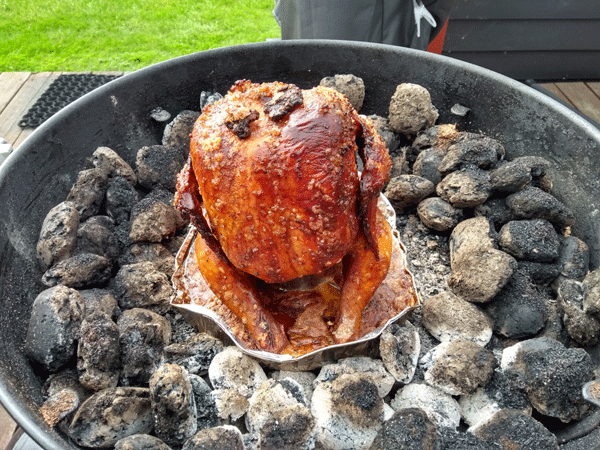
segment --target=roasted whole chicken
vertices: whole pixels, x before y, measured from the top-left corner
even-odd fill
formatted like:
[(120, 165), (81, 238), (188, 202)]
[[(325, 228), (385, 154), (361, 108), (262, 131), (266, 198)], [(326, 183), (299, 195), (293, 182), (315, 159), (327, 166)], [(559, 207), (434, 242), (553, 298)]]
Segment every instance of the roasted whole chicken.
[[(243, 80), (237, 82), (223, 99), (205, 108), (192, 130), (189, 162), (179, 175), (175, 203), (178, 208), (188, 214), (198, 232), (193, 247), (198, 268), (211, 290), (241, 321), (256, 347), (270, 352), (297, 354), (330, 344), (350, 342), (360, 336), (363, 310), (388, 272), (392, 250), (391, 230), (377, 204), (392, 164), (384, 143), (368, 120), (358, 115), (345, 96), (332, 89), (321, 87), (303, 90), (294, 85), (277, 82), (258, 84)], [(357, 171), (356, 153), (363, 160), (362, 174)]]

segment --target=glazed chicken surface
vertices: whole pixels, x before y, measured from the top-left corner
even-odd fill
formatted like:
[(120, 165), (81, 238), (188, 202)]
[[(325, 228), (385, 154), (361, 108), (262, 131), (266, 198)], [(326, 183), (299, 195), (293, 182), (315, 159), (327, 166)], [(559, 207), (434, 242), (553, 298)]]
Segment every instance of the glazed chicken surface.
[[(391, 229), (377, 206), (379, 195), (388, 177), (391, 161), (385, 145), (368, 120), (358, 115), (344, 95), (323, 86), (304, 91), (294, 85), (277, 82), (257, 84), (244, 80), (236, 83), (222, 100), (206, 107), (194, 126), (188, 163), (179, 176), (175, 204), (189, 215), (198, 232), (193, 248), (198, 268), (212, 291), (242, 322), (257, 348), (273, 352), (300, 353), (329, 344), (348, 342), (360, 336), (363, 310), (388, 272), (392, 250)], [(356, 152), (365, 166), (360, 176), (357, 170)]]

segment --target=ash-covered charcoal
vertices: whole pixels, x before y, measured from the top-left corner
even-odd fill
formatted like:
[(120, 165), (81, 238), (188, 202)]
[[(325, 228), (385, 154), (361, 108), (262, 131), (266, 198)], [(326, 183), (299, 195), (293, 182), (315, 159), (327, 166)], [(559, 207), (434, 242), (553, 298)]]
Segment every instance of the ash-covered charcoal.
[(193, 397), (194, 397), (195, 412), (197, 424), (197, 430), (215, 427), (219, 425), (221, 421), (219, 417), (215, 399), (212, 394), (212, 389), (204, 379), (199, 376), (190, 373), (189, 377), (192, 388)]
[(488, 172), (472, 167), (468, 167), (452, 172), (447, 175), (437, 184), (436, 189), (437, 195), (457, 208), (473, 208), (484, 203), (489, 197), (491, 193), (491, 189)]
[(163, 133), (162, 145), (168, 147), (177, 148), (186, 159), (189, 152), (190, 141), (190, 137), (195, 121), (199, 118), (200, 113), (196, 111), (184, 110), (179, 113), (171, 122), (167, 124)]
[(473, 253), (461, 252), (457, 257), (453, 259), (452, 272), (447, 281), (452, 291), (466, 300), (477, 303), (485, 303), (496, 297), (503, 287), (508, 283), (517, 267), (517, 262), (512, 256), (500, 250), (493, 248), (478, 247), (473, 249)]
[(115, 450), (172, 450), (169, 446), (157, 437), (147, 434), (135, 434), (121, 439), (115, 443)]
[(334, 89), (346, 96), (356, 111), (360, 111), (364, 101), (365, 95), (365, 87), (364, 82), (361, 78), (351, 74), (337, 74), (330, 77), (326, 77), (321, 80), (319, 85), (322, 86)]
[(196, 333), (184, 342), (178, 343), (174, 343), (164, 348), (164, 353), (166, 362), (177, 364), (185, 368), (189, 373), (199, 375), (205, 375), (214, 357), (223, 350), (223, 343), (216, 338), (206, 333)]
[(585, 312), (595, 316), (600, 319), (600, 269), (596, 269), (586, 275), (583, 281), (583, 288), (584, 292), (583, 307)]
[(438, 117), (438, 112), (432, 104), (429, 92), (423, 87), (419, 85), (410, 83), (404, 83), (397, 86), (396, 90), (391, 98), (389, 106), (389, 119), (390, 125), (394, 131), (409, 136), (415, 136), (421, 131), (426, 129), (434, 125)]
[(541, 449), (554, 450), (558, 450), (559, 448), (556, 437), (539, 422), (533, 418), (521, 412), (512, 410), (505, 409), (497, 412), (487, 421), (477, 426), (470, 430), (474, 435), (483, 440), (489, 442), (498, 442), (506, 449), (509, 444), (511, 449), (526, 450), (537, 450)]
[(39, 238), (36, 249), (38, 258), (45, 270), (49, 268), (54, 264), (70, 257), (77, 239), (77, 231), (80, 220), (80, 215), (74, 203), (65, 201), (52, 208), (48, 213), (45, 218), (42, 225)]
[(474, 215), (480, 217), (486, 217), (493, 226), (497, 229), (515, 218), (511, 209), (507, 206), (504, 198), (491, 198), (482, 204), (475, 207), (474, 211)]
[(536, 218), (545, 219), (560, 227), (566, 227), (574, 225), (575, 218), (571, 210), (554, 196), (536, 187), (527, 187), (521, 191), (512, 194), (506, 198), (506, 203), (513, 212), (516, 218), (525, 219), (531, 219)]
[(89, 390), (97, 391), (108, 388), (116, 387), (119, 380), (121, 365), (121, 352), (119, 340), (119, 330), (115, 322), (108, 316), (100, 312), (86, 315), (81, 324), (77, 353), (77, 368), (80, 372), (80, 383)]
[(202, 91), (200, 97), (199, 106), (200, 104), (200, 110), (202, 111), (207, 106), (214, 103), (219, 100), (223, 98), (223, 97), (220, 93), (216, 92), (208, 91)]
[(116, 262), (120, 254), (120, 246), (116, 236), (113, 231), (114, 227), (114, 222), (107, 216), (94, 216), (79, 225), (77, 232), (77, 240), (72, 254), (75, 255), (86, 253), (90, 253), (102, 256), (108, 259), (112, 263)]
[(94, 167), (102, 171), (110, 178), (123, 177), (134, 187), (137, 183), (137, 177), (131, 166), (125, 161), (113, 150), (107, 147), (98, 147), (92, 155), (92, 162)]
[(565, 277), (569, 278), (582, 280), (587, 274), (589, 269), (590, 253), (589, 249), (586, 243), (580, 239), (574, 236), (569, 236), (562, 240), (559, 254), (559, 258), (557, 262), (560, 269), (560, 274)]
[(149, 381), (150, 396), (154, 423), (154, 433), (168, 445), (180, 446), (197, 432), (197, 423), (195, 403), (191, 382), (188, 372), (183, 368), (175, 364), (163, 364), (153, 374)]
[(465, 117), (471, 110), (467, 107), (463, 105), (456, 103), (451, 107), (450, 112), (455, 115), (461, 117)]
[(43, 404), (39, 409), (39, 411), (48, 427), (53, 427), (74, 413), (80, 405), (81, 399), (76, 391), (71, 389), (63, 389), (47, 397)]
[(143, 262), (150, 262), (154, 264), (157, 270), (164, 273), (170, 279), (173, 274), (175, 265), (175, 258), (168, 248), (161, 243), (136, 243), (127, 251), (126, 249), (120, 263), (121, 265), (128, 264), (133, 264)]
[(583, 349), (566, 347), (561, 343), (551, 338), (534, 338), (516, 344), (507, 348), (503, 352), (501, 366), (506, 374), (517, 377), (524, 385), (529, 399), (535, 409), (544, 415), (557, 418), (564, 422), (581, 419), (589, 408), (582, 396), (582, 386), (593, 378), (593, 374), (590, 356)]
[(170, 344), (172, 331), (169, 322), (163, 317), (151, 311), (140, 308), (134, 308), (125, 311), (117, 321), (121, 350), (122, 369), (120, 383), (124, 386), (146, 386), (154, 371), (162, 364), (164, 347)]
[(462, 222), (454, 228), (450, 237), (450, 257), (452, 272), (448, 280), (448, 285), (454, 293), (471, 302), (484, 303), (495, 297), (510, 279), (517, 266), (516, 260), (510, 255), (496, 248), (496, 233), (485, 217), (475, 217)]
[(40, 408), (40, 413), (49, 427), (56, 427), (61, 431), (66, 433), (76, 410), (92, 393), (83, 387), (79, 381), (79, 375), (76, 369), (72, 368), (67, 368), (49, 376), (44, 385), (42, 391), (45, 397), (44, 403)]
[(214, 357), (208, 369), (208, 376), (214, 389), (236, 389), (244, 396), (249, 397), (258, 389), (263, 382), (267, 381), (267, 377), (263, 369), (257, 361), (249, 357), (236, 347), (231, 346), (226, 348)]
[(118, 224), (125, 223), (129, 221), (132, 209), (139, 200), (139, 193), (131, 184), (127, 179), (121, 176), (117, 176), (109, 179), (106, 192), (105, 203), (106, 213)]
[(121, 267), (116, 275), (111, 281), (108, 288), (113, 292), (121, 308), (125, 309), (134, 308), (138, 308), (151, 305), (164, 304), (168, 304), (172, 294), (172, 288), (169, 278), (162, 272), (158, 271), (153, 263), (147, 261), (138, 263), (126, 265)]
[(546, 303), (551, 300), (544, 291), (537, 288), (528, 276), (516, 271), (503, 288), (485, 308), (486, 313), (492, 318), (495, 333), (504, 337), (518, 339), (532, 336), (539, 332), (544, 326), (546, 321)]
[(566, 332), (576, 343), (584, 347), (591, 347), (597, 344), (600, 338), (600, 323), (596, 317), (586, 314), (583, 310), (582, 305), (572, 301), (559, 290), (559, 297), (560, 307), (563, 313), (562, 318)]
[(229, 425), (224, 425), (199, 431), (182, 446), (180, 450), (246, 450), (241, 431), (236, 427)]
[(492, 321), (480, 308), (449, 292), (443, 292), (425, 299), (422, 308), (422, 324), (435, 338), (442, 342), (451, 341), (457, 339), (468, 339), (482, 346), (486, 346), (492, 337), (493, 327)]
[(469, 340), (460, 338), (441, 343), (421, 359), (421, 363), (426, 366), (425, 380), (428, 384), (437, 387), (451, 395), (459, 395), (472, 394), (479, 387), (486, 385), (492, 375), (496, 362), (492, 352)]
[(459, 132), (455, 124), (439, 124), (427, 128), (418, 134), (414, 139), (412, 143), (412, 148), (419, 154), (425, 150), (431, 148), (441, 151), (444, 156), (451, 145), (464, 133)]
[(546, 220), (540, 219), (534, 219), (532, 220), (517, 220), (509, 222), (502, 227), (499, 233), (499, 244), (502, 249), (513, 256), (517, 259), (549, 263), (555, 261), (559, 255), (560, 242), (559, 237), (551, 223)]
[(80, 220), (84, 221), (90, 217), (97, 214), (100, 210), (104, 199), (108, 181), (108, 175), (101, 169), (94, 168), (80, 171), (76, 182), (72, 187), (67, 197), (67, 201), (74, 203), (80, 215)]
[(390, 170), (389, 178), (391, 179), (398, 176), (409, 173), (410, 171), (409, 162), (407, 158), (408, 147), (402, 147), (398, 149), (398, 150), (396, 155), (389, 154), (392, 156), (392, 166)]
[(155, 107), (157, 108), (152, 109), (149, 114), (150, 117), (157, 122), (165, 122), (171, 119), (171, 114), (166, 110), (160, 107)]
[(439, 445), (437, 434), (437, 428), (424, 411), (418, 408), (406, 408), (395, 411), (391, 418), (385, 421), (376, 436), (369, 450), (409, 449), (437, 449)]
[(438, 436), (439, 450), (506, 450), (504, 447), (497, 443), (492, 441), (488, 442), (480, 439), (471, 433), (469, 432), (460, 432), (452, 428), (446, 427), (438, 427)]
[(454, 143), (449, 146), (445, 156), (438, 169), (440, 173), (444, 176), (454, 171), (469, 167), (477, 167), (483, 170), (488, 170), (494, 168), (499, 161), (504, 158), (505, 152), (503, 145), (496, 140), (482, 134), (468, 133), (461, 133)]
[(131, 215), (131, 224), (129, 236), (134, 242), (160, 242), (172, 236), (179, 230), (185, 227), (187, 223), (183, 218), (181, 214), (173, 205), (173, 195), (167, 191), (157, 188), (137, 203), (132, 210)]
[(275, 381), (283, 386), (283, 388), (287, 391), (300, 403), (305, 406), (308, 406), (310, 402), (305, 393), (305, 389), (297, 381), (292, 378), (280, 378), (278, 381), (271, 377), (270, 379)]
[(420, 201), (434, 192), (435, 188), (434, 184), (425, 178), (414, 175), (400, 175), (391, 179), (386, 188), (384, 194), (392, 203), (398, 212), (417, 205)]
[(71, 257), (56, 264), (47, 270), (42, 277), (42, 283), (48, 286), (55, 286), (59, 284), (74, 288), (88, 288), (105, 286), (111, 277), (112, 266), (112, 262), (103, 256), (90, 253), (82, 253)]
[(304, 409), (304, 413), (312, 419), (310, 412), (307, 408), (305, 403), (301, 402), (297, 397), (297, 392), (302, 390), (298, 384), (290, 389), (290, 379), (288, 383), (271, 379), (263, 383), (252, 395), (249, 399), (248, 409), (245, 420), (246, 427), (250, 433), (258, 436), (261, 432), (266, 423), (275, 418), (276, 412), (294, 406), (299, 405)]
[(445, 151), (437, 147), (432, 147), (424, 150), (418, 154), (413, 164), (413, 174), (430, 180), (435, 186), (441, 181), (442, 176), (438, 170), (445, 155)]
[(325, 448), (339, 448), (368, 449), (375, 438), (384, 416), (384, 401), (378, 394), (377, 388), (368, 374), (354, 373), (356, 374), (342, 374), (331, 382), (318, 384), (314, 390), (311, 410), (316, 422), (316, 441)]
[(536, 156), (524, 156), (522, 157), (516, 158), (512, 161), (516, 161), (530, 168), (531, 174), (534, 179), (543, 177), (547, 176), (550, 169), (550, 162), (542, 157)]
[(376, 115), (369, 115), (368, 118), (376, 129), (377, 133), (381, 136), (384, 141), (387, 148), (391, 155), (396, 155), (398, 147), (400, 143), (400, 139), (398, 135), (392, 130), (389, 124), (389, 120), (385, 117), (380, 116)]
[(449, 241), (449, 248), (451, 265), (454, 266), (457, 259), (463, 254), (471, 253), (477, 248), (497, 248), (497, 235), (496, 230), (492, 227), (490, 222), (485, 217), (475, 217), (460, 222), (452, 231)]
[(152, 146), (145, 146), (138, 150), (136, 158), (136, 171), (139, 184), (146, 189), (163, 188), (174, 193), (177, 181), (177, 175), (183, 167), (187, 158), (180, 148), (163, 145), (154, 145)]
[(421, 349), (421, 344), (419, 335), (415, 326), (407, 321), (401, 325), (395, 323), (390, 325), (382, 334), (380, 338), (379, 348), (381, 358), (386, 369), (397, 381), (403, 384), (407, 384), (411, 382), (415, 374)]
[(577, 280), (564, 277), (559, 277), (554, 282), (552, 287), (553, 287), (556, 293), (559, 303), (569, 303), (580, 308), (583, 308), (583, 283)]
[(459, 400), (460, 409), (462, 418), (469, 426), (474, 427), (480, 423), (489, 420), (493, 414), (504, 409), (510, 409), (520, 411), (528, 415), (532, 415), (532, 407), (527, 397), (519, 382), (512, 379), (498, 368), (494, 372), (489, 382), (483, 387), (478, 388), (474, 393), (466, 395), (462, 395)]
[(94, 448), (105, 448), (112, 447), (119, 440), (133, 434), (146, 434), (151, 432), (153, 424), (149, 389), (134, 387), (116, 387), (99, 391), (83, 403), (76, 413), (69, 427), (68, 434), (78, 445)]
[(431, 197), (423, 200), (418, 204), (417, 211), (420, 220), (430, 229), (442, 232), (452, 230), (463, 218), (463, 209), (454, 207), (453, 205), (439, 197)]
[(77, 391), (79, 396), (84, 399), (90, 396), (91, 394), (85, 390), (85, 388), (80, 384), (78, 371), (73, 367), (69, 367), (48, 376), (42, 389), (42, 393), (47, 396), (51, 396), (65, 389)]
[(55, 372), (69, 362), (75, 353), (76, 345), (76, 340), (79, 336), (79, 327), (85, 315), (85, 304), (79, 293), (74, 289), (59, 285), (43, 291), (38, 295), (33, 303), (25, 340), (25, 353), (36, 363), (41, 365), (46, 371)]
[(393, 386), (395, 381), (393, 377), (386, 369), (382, 361), (366, 357), (352, 357), (339, 360), (337, 363), (328, 364), (322, 367), (317, 377), (313, 383), (315, 387), (321, 383), (333, 381), (343, 374), (353, 374), (357, 373), (370, 375), (371, 381), (375, 384), (378, 393), (382, 398), (389, 394)]
[(313, 449), (315, 440), (314, 431), (314, 425), (315, 421), (310, 411), (304, 405), (297, 404), (274, 410), (269, 419), (264, 423), (259, 432), (257, 442), (258, 448), (265, 450), (306, 450)]
[(85, 303), (86, 316), (96, 313), (102, 313), (115, 320), (120, 316), (121, 311), (113, 294), (108, 289), (95, 288), (79, 291)]
[(218, 418), (222, 419), (228, 423), (234, 423), (243, 417), (248, 410), (249, 404), (248, 398), (235, 388), (226, 388), (222, 389), (216, 388), (211, 393), (211, 395), (214, 400)]
[(275, 371), (270, 374), (270, 377), (275, 380), (280, 381), (287, 379), (295, 381), (302, 390), (302, 395), (306, 401), (306, 405), (310, 407), (311, 398), (312, 398), (314, 380), (316, 379), (316, 375), (312, 372), (290, 371), (283, 370), (279, 371)]
[(176, 256), (185, 241), (187, 235), (186, 230), (187, 232), (187, 227), (183, 227), (178, 233), (167, 240), (162, 242), (170, 252), (174, 256)]
[(183, 343), (198, 333), (198, 330), (176, 309), (169, 305), (158, 305), (155, 312), (159, 312), (171, 325), (172, 331), (171, 343)]
[(459, 426), (461, 418), (459, 404), (451, 395), (446, 393), (440, 389), (423, 383), (415, 383), (413, 382), (400, 389), (392, 400), (390, 404), (395, 410), (400, 410), (404, 408), (419, 408), (426, 412), (428, 417), (434, 422), (437, 427), (449, 427), (455, 429)]
[(560, 274), (560, 268), (558, 264), (554, 263), (544, 263), (529, 261), (519, 261), (517, 270), (526, 275), (536, 284), (546, 286), (553, 282)]
[(512, 193), (520, 191), (530, 183), (533, 179), (531, 167), (521, 158), (516, 159), (511, 161), (503, 162), (495, 169), (490, 172), (490, 181), (492, 190), (505, 193)]

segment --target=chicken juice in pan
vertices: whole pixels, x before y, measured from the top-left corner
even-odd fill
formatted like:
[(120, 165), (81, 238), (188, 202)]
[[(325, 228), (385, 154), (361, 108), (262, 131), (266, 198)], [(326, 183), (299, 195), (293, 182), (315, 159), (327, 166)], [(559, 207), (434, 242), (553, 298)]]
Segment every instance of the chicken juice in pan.
[[(179, 258), (184, 258), (174, 279), (179, 295), (175, 302), (190, 302), (206, 305), (223, 317), (238, 338), (250, 348), (298, 356), (329, 345), (350, 342), (381, 326), (404, 309), (418, 302), (411, 275), (404, 266), (404, 256), (378, 203), (391, 166), (391, 160), (383, 141), (366, 118), (359, 116), (345, 96), (332, 89), (321, 87), (303, 90), (294, 85), (277, 82), (258, 84), (243, 80), (236, 83), (224, 98), (205, 108), (194, 126), (188, 163), (179, 175), (175, 205), (188, 215), (195, 230)], [(356, 154), (363, 160), (363, 172), (358, 174)]]

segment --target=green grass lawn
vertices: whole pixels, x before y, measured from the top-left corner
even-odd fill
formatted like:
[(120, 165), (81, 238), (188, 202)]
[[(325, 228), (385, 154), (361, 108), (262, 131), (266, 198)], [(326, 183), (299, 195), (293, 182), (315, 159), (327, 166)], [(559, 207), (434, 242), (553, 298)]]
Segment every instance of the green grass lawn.
[(0, 0), (0, 71), (131, 71), (178, 56), (212, 48), (259, 41), (280, 36), (280, 30), (272, 14), (274, 0), (52, 0)]

